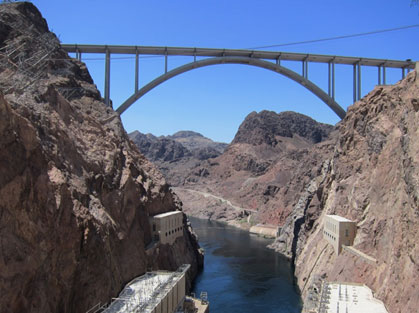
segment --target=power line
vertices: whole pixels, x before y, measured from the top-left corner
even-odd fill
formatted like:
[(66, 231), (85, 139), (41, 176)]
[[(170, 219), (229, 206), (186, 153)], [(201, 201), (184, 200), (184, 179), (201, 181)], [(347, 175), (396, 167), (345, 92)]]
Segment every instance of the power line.
[(325, 38), (310, 40), (293, 42), (280, 44), (271, 45), (248, 48), (247, 49), (255, 50), (258, 49), (264, 49), (271, 48), (288, 46), (304, 44), (321, 42), (328, 41), (343, 39), (357, 37), (365, 36), (370, 35), (382, 33), (395, 31), (419, 27), (419, 24), (413, 24), (415, 25), (411, 25), (394, 28), (373, 31), (361, 33), (345, 35)]

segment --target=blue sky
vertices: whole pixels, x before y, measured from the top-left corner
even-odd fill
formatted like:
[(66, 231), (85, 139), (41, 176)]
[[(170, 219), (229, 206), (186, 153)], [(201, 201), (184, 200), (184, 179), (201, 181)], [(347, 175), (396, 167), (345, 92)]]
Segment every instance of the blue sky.
[[(33, 0), (47, 21), (51, 30), (55, 32), (63, 43), (131, 45), (180, 46), (218, 48), (247, 48), (323, 38), (366, 32), (415, 24), (419, 24), (419, 6), (410, 6), (411, 0), (326, 0), (312, 1), (304, 0), (242, 1), (141, 0), (110, 1), (106, 0)], [(244, 118), (252, 111), (271, 110), (278, 112), (291, 110), (308, 115), (320, 122), (335, 124), (340, 119), (314, 95), (298, 84), (273, 72), (244, 65), (217, 65), (188, 72), (172, 79), (152, 90), (121, 115), (127, 133), (136, 130), (157, 135), (168, 135), (180, 130), (195, 130), (217, 141), (230, 142)], [(409, 29), (355, 38), (269, 49), (268, 50), (392, 59), (406, 59), (419, 60), (419, 27)], [(115, 109), (134, 92), (134, 58), (120, 59), (121, 55), (115, 55), (111, 62), (111, 96)], [(345, 109), (352, 104), (352, 70), (350, 66), (336, 65), (336, 100)], [(164, 58), (140, 58), (140, 86), (144, 85), (164, 72)], [(102, 55), (91, 55), (84, 54), (83, 58), (96, 84), (103, 94), (104, 59)], [(309, 79), (327, 91), (327, 65), (309, 64)], [(368, 93), (377, 82), (377, 68), (363, 68), (362, 95)], [(192, 57), (169, 57), (169, 70), (192, 61)], [(396, 83), (401, 77), (401, 71), (387, 69), (387, 83)], [(281, 64), (301, 73), (301, 63), (285, 62)]]

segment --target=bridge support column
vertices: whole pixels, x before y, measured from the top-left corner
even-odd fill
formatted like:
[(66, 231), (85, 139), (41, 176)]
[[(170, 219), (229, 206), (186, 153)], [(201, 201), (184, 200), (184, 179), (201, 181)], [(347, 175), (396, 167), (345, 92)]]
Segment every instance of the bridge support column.
[(165, 75), (167, 73), (168, 67), (168, 55), (166, 50), (165, 59)]
[(360, 100), (361, 98), (361, 66), (359, 62), (357, 65), (358, 82), (357, 87), (358, 87), (357, 90), (357, 100)]
[(354, 94), (354, 104), (357, 100), (357, 96), (358, 84), (356, 72), (356, 64), (354, 64), (354, 73), (353, 78), (354, 92), (353, 96)]
[[(308, 79), (308, 61), (304, 60), (303, 62), (302, 60), (302, 76), (307, 79)], [(277, 65), (279, 65), (278, 63)]]
[(81, 53), (77, 48), (76, 53), (76, 59), (79, 61), (81, 61)]
[(386, 85), (386, 68), (387, 67), (383, 66), (383, 85)]
[(402, 79), (406, 78), (405, 77), (405, 68), (400, 69), (402, 70)]
[(105, 79), (104, 94), (105, 102), (106, 106), (111, 106), (110, 103), (110, 53), (108, 49), (106, 50), (105, 67)]
[(384, 64), (379, 66), (378, 67), (378, 85), (386, 85), (386, 68)]
[(355, 102), (361, 99), (361, 66), (359, 62), (354, 64), (353, 65), (353, 101)]
[(328, 92), (329, 96), (335, 99), (335, 66), (334, 62), (329, 62), (328, 65)]
[(381, 85), (381, 66), (378, 66), (378, 85)]
[(139, 58), (138, 51), (136, 51), (135, 60), (135, 92), (137, 92), (139, 88)]

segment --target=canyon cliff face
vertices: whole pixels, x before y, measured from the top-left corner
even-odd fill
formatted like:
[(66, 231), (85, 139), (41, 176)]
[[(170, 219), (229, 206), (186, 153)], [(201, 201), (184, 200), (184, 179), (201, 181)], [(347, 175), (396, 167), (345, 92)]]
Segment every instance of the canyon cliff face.
[[(375, 296), (384, 301), (390, 313), (416, 312), (419, 304), (419, 295), (417, 291), (417, 282), (419, 278), (419, 248), (417, 244), (419, 225), (419, 84), (416, 72), (412, 72), (402, 81), (392, 86), (378, 86), (365, 97), (350, 107), (346, 116), (337, 126), (338, 131), (333, 152), (330, 156), (325, 158), (318, 176), (309, 181), (284, 226), (273, 247), (278, 251), (291, 257), (294, 262), (298, 284), (305, 296), (311, 278), (315, 273), (331, 281), (356, 282), (366, 284), (375, 292)], [(369, 264), (361, 258), (344, 251), (338, 256), (323, 238), (323, 219), (326, 214), (335, 214), (351, 219), (357, 223), (357, 231), (354, 247), (377, 260), (377, 264)]]
[(204, 161), (196, 165), (186, 177), (184, 184), (176, 186), (175, 190), (182, 200), (186, 212), (192, 215), (226, 221), (238, 220), (241, 227), (248, 227), (252, 224), (261, 222), (267, 224), (282, 225), (298, 200), (298, 196), (304, 189), (305, 184), (318, 175), (319, 168), (324, 158), (323, 154), (332, 151), (330, 137), (333, 126), (318, 123), (309, 117), (293, 112), (285, 112), (277, 113), (269, 111), (263, 111), (259, 113), (253, 112), (249, 114), (241, 125), (234, 139), (221, 156)]
[(70, 58), (61, 48), (56, 36), (49, 32), (47, 24), (37, 9), (30, 3), (14, 3), (0, 5), (0, 82), (1, 86), (0, 105), (0, 311), (5, 313), (14, 312), (84, 312), (97, 303), (105, 303), (117, 295), (126, 282), (150, 269), (174, 270), (183, 263), (190, 263), (189, 282), (203, 263), (196, 240), (188, 227), (173, 246), (163, 245), (151, 251), (145, 248), (152, 241), (148, 216), (181, 208), (178, 199), (170, 190), (161, 174), (138, 150), (125, 133), (117, 113), (105, 106), (84, 64)]
[[(289, 257), (295, 266), (295, 274), (304, 298), (314, 274), (331, 281), (364, 283), (373, 290), (376, 297), (383, 301), (390, 313), (415, 312), (419, 304), (417, 285), (419, 274), (417, 237), (419, 216), (419, 82), (414, 71), (402, 81), (392, 86), (378, 86), (365, 97), (349, 108), (347, 115), (335, 128), (325, 125), (318, 125), (309, 118), (290, 112), (277, 113), (269, 112), (251, 113), (242, 124), (233, 142), (221, 156), (201, 162), (186, 175), (185, 182), (174, 189), (184, 203), (185, 211), (192, 215), (226, 221), (234, 221), (239, 227), (257, 222), (279, 225), (282, 231), (271, 247)], [(357, 225), (357, 233), (354, 244), (356, 249), (377, 260), (375, 265), (345, 250), (338, 257), (323, 237), (323, 219), (326, 214), (336, 214), (355, 221)]]

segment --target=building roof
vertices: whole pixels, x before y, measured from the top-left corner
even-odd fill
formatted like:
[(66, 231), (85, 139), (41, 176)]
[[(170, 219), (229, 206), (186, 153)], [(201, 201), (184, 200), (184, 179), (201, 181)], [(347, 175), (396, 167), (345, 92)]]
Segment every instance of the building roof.
[(364, 285), (347, 283), (341, 283), (335, 282), (328, 284), (328, 289), (330, 292), (330, 297), (327, 302), (328, 308), (326, 312), (331, 313), (343, 312), (348, 313), (388, 313), (382, 301), (375, 299), (370, 288)]
[(326, 215), (326, 216), (336, 220), (340, 222), (354, 222), (346, 218), (336, 215)]
[(103, 311), (105, 313), (121, 313), (138, 311), (146, 313), (152, 312), (153, 310), (164, 297), (176, 284), (185, 274), (190, 267), (189, 263), (179, 267), (178, 271), (172, 272), (160, 271), (150, 272), (136, 278), (127, 284), (121, 292), (118, 298), (114, 299), (110, 306)]
[(174, 211), (172, 211), (163, 213), (153, 216), (153, 218), (163, 218), (169, 216), (178, 214), (182, 214), (182, 212), (178, 210)]

